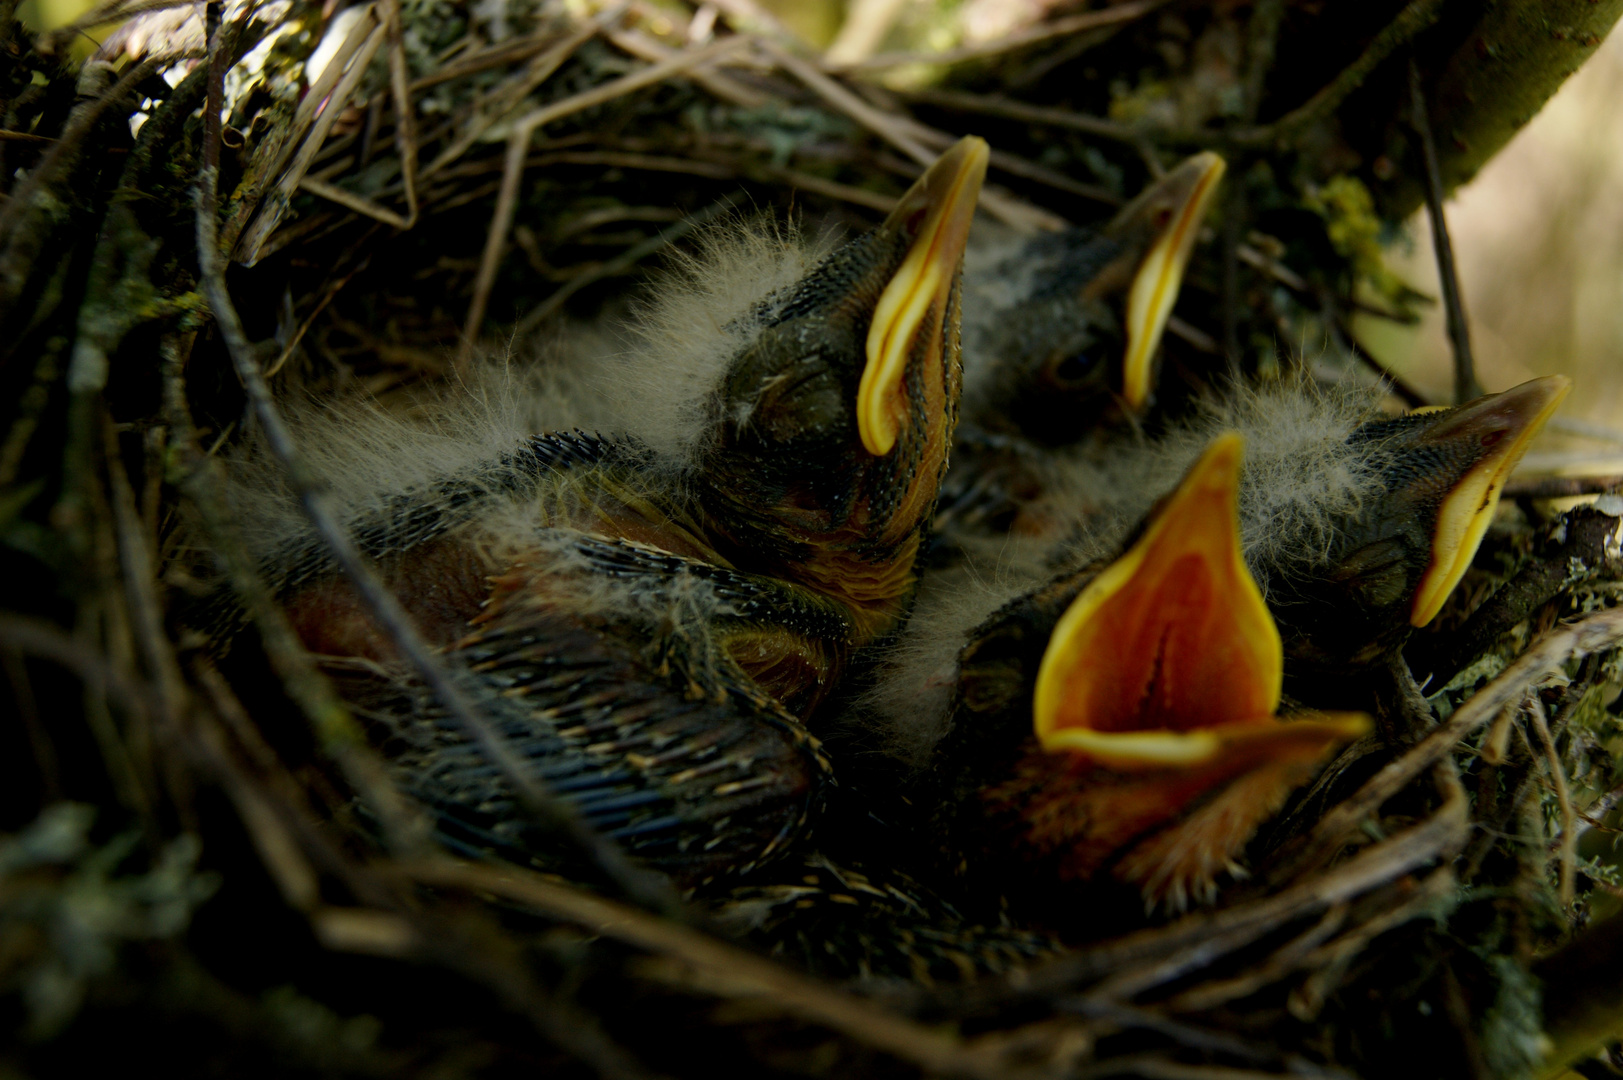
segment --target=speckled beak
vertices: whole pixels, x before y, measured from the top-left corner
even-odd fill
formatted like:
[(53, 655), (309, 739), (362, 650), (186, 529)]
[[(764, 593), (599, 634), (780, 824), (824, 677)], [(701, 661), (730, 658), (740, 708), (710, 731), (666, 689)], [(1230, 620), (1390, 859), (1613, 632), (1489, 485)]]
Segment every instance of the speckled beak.
[(1127, 347), (1123, 370), (1123, 398), (1134, 410), (1142, 407), (1149, 397), (1154, 357), (1175, 304), (1199, 228), (1227, 166), (1225, 160), (1215, 153), (1205, 152), (1189, 158), (1147, 190), (1118, 216), (1116, 228), (1127, 221), (1152, 223), (1158, 227), (1156, 238), (1135, 273), (1128, 299), (1126, 322)]
[(875, 309), (866, 343), (866, 361), (859, 387), (857, 405), (858, 430), (864, 447), (873, 456), (888, 455), (895, 444), (906, 409), (904, 380), (910, 358), (921, 346), (939, 352), (945, 333), (957, 331), (945, 326), (949, 295), (957, 279), (968, 234), (991, 151), (985, 141), (973, 136), (964, 138), (944, 153), (903, 197), (882, 228), (904, 232), (915, 237), (902, 264), (882, 292)]
[(1283, 723), (1273, 718), (1281, 696), (1283, 653), (1280, 635), (1242, 556), (1237, 513), (1243, 438), (1232, 431), (1216, 438), (1157, 512), (1137, 542), (1084, 589), (1056, 625), (1040, 667), (1034, 693), (1034, 729), (1045, 751), (1074, 753), (1113, 770), (1193, 769), (1209, 766), (1230, 753), (1267, 756), (1261, 745), (1273, 739), (1294, 747), (1313, 725), (1318, 742), (1354, 737), (1368, 727), (1365, 718), (1331, 717)]
[(1415, 593), (1410, 620), (1415, 627), (1426, 626), (1439, 611), (1470, 565), (1497, 508), (1502, 487), (1532, 441), (1570, 391), (1572, 383), (1564, 376), (1550, 376), (1533, 380), (1505, 392), (1486, 396), (1449, 412), (1453, 414), (1426, 433), (1424, 442), (1436, 444), (1465, 443), (1487, 451), (1465, 472), (1444, 498), (1434, 530), (1431, 561)]

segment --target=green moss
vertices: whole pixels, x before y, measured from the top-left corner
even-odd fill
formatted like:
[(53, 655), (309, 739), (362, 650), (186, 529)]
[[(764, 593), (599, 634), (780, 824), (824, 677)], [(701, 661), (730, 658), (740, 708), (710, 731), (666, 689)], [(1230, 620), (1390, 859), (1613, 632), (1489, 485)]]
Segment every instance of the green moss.
[(1308, 187), (1302, 204), (1325, 220), (1328, 239), (1338, 254), (1350, 261), (1355, 277), (1366, 282), (1388, 301), (1401, 307), (1413, 291), (1385, 266), (1382, 241), (1383, 222), (1376, 212), (1373, 197), (1361, 180), (1344, 173), (1321, 184)]

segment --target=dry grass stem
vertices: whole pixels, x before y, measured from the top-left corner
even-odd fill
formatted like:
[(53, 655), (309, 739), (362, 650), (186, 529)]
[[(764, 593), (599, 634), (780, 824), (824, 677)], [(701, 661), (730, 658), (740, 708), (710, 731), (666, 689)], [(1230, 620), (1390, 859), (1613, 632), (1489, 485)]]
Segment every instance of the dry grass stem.
[(1168, 0), (1130, 0), (1130, 2), (1115, 4), (1104, 10), (1065, 17), (982, 44), (934, 53), (880, 54), (849, 64), (827, 63), (831, 70), (851, 73), (883, 70), (912, 64), (949, 65), (988, 58), (1040, 44), (1055, 39), (1124, 25), (1137, 20), (1164, 5)]
[[(352, 96), (386, 37), (386, 31), (369, 8), (368, 14), (357, 20), (358, 27), (368, 27), (367, 35), (327, 101), (326, 106), (314, 120), (307, 136), (298, 147), (285, 171), (261, 204), (254, 220), (243, 233), (237, 245), (235, 258), (252, 267), (263, 255), (263, 244), (279, 224), (289, 208), (290, 201), (341, 112)], [(329, 65), (329, 70), (339, 67), (336, 61)]]
[(690, 965), (705, 975), (705, 988), (732, 996), (762, 998), (791, 1015), (830, 1027), (936, 1074), (951, 1076), (993, 1077), (1007, 1074), (968, 1057), (960, 1040), (930, 1030), (864, 1000), (840, 992), (700, 932), (548, 880), (516, 867), (442, 860), (397, 864), (396, 869), (420, 884), (496, 895), (649, 951)]
[(1562, 821), (1558, 850), (1560, 881), (1560, 900), (1564, 908), (1572, 905), (1575, 895), (1576, 854), (1577, 829), (1575, 813), (1564, 768), (1547, 720), (1543, 704), (1536, 693), (1527, 694), (1524, 709), (1538, 737), (1548, 775), (1558, 800)]
[(1623, 610), (1600, 611), (1549, 631), (1507, 668), (1414, 747), (1382, 769), (1356, 793), (1324, 815), (1301, 851), (1292, 854), (1291, 866), (1308, 867), (1328, 858), (1367, 815), (1452, 751), (1464, 737), (1495, 718), (1507, 705), (1517, 701), (1536, 680), (1576, 655), (1585, 655), (1614, 646), (1623, 639)]

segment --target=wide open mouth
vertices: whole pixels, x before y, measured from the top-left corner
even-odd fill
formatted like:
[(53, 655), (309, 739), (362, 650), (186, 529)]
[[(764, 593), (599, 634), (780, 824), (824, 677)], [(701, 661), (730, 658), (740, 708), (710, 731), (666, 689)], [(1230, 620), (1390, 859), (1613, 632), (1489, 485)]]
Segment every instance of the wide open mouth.
[(1237, 511), (1243, 437), (1232, 432), (1217, 437), (1155, 514), (1139, 541), (1086, 586), (1056, 625), (1040, 666), (1034, 697), (1035, 731), (1045, 749), (1075, 751), (1114, 767), (1136, 768), (1187, 765), (1210, 759), (1222, 747), (1224, 727), (1269, 724), (1280, 701), (1284, 657), (1279, 632), (1242, 557)]
[(1469, 567), (1495, 513), (1503, 486), (1533, 439), (1571, 389), (1571, 381), (1564, 376), (1550, 376), (1530, 381), (1500, 394), (1489, 395), (1455, 409), (1424, 437), (1427, 443), (1469, 442), (1483, 453), (1445, 496), (1433, 532), (1431, 561), (1415, 593), (1410, 622), (1417, 628), (1431, 622)]
[(1149, 396), (1152, 362), (1175, 304), (1198, 231), (1227, 165), (1216, 153), (1204, 152), (1188, 159), (1137, 198), (1116, 221), (1143, 216), (1162, 222), (1155, 240), (1135, 274), (1128, 299), (1126, 323), (1127, 348), (1123, 368), (1123, 396), (1130, 408), (1141, 408)]
[[(882, 293), (875, 308), (866, 345), (866, 362), (858, 390), (857, 417), (860, 438), (870, 454), (882, 457), (893, 448), (906, 413), (903, 380), (921, 328), (932, 311), (941, 313), (956, 278), (990, 154), (986, 141), (970, 135), (945, 152), (904, 196), (881, 228), (898, 230), (915, 237), (903, 262)], [(924, 331), (931, 335), (930, 348), (941, 349), (943, 330), (939, 314)]]

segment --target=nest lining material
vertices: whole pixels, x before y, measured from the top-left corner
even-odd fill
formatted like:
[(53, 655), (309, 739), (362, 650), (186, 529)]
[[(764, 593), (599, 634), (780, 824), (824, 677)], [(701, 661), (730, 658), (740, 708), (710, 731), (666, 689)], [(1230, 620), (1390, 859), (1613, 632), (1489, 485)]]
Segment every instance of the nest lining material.
[[(1113, 1055), (1109, 1039), (1125, 1031), (1142, 1036), (1117, 1064), (1147, 1075), (1193, 1075), (1193, 1059), (1247, 1075), (1343, 1074), (1279, 1049), (1278, 1006), (1307, 1026), (1392, 932), (1451, 907), (1461, 883), (1502, 855), (1479, 838), (1512, 822), (1543, 774), (1559, 793), (1552, 844), (1553, 886), (1563, 902), (1574, 897), (1577, 819), (1556, 739), (1610, 678), (1603, 657), (1623, 639), (1623, 613), (1603, 608), (1514, 644), (1494, 678), (1463, 682), (1439, 699), (1453, 710), (1435, 726), (1424, 708), (1392, 722), (1402, 748), (1332, 807), (1304, 800), (1293, 819), (1297, 834), (1253, 884), (1222, 905), (1001, 978), (958, 988), (907, 988), (877, 1002), (762, 959), (688, 924), (669, 898), (600, 851), (601, 865), (643, 909), (521, 870), (453, 861), (422, 847), (420, 824), (386, 785), (334, 697), (268, 609), (247, 559), (232, 556), (230, 504), (189, 414), (186, 362), (206, 309), (223, 319), (224, 273), (204, 259), (201, 303), (178, 274), (140, 316), (167, 320), (150, 380), (163, 388), (173, 499), (188, 501), (220, 550), (312, 735), (390, 837), (390, 859), (371, 861), (332, 836), (348, 809), (300, 787), (216, 672), (164, 636), (159, 565), (178, 566), (172, 551), (154, 550), (158, 501), (137, 496), (109, 425), (110, 453), (65, 486), (94, 492), (91, 527), (124, 561), (124, 581), (88, 591), (105, 643), (93, 650), (39, 620), (5, 615), (0, 638), (12, 653), (49, 660), (104, 688), (133, 746), (144, 738), (193, 776), (226, 792), (269, 876), (327, 950), (436, 963), (500, 993), (548, 1039), (605, 1074), (634, 1075), (642, 1068), (586, 1003), (568, 1001), (522, 957), (524, 937), (458, 901), (483, 896), (663, 960), (630, 970), (691, 997), (746, 1002), (932, 1073), (979, 1076), (1059, 1075)], [(886, 211), (908, 179), (956, 136), (918, 122), (886, 91), (804, 58), (771, 24), (691, 42), (664, 9), (640, 4), (580, 16), (543, 4), (504, 42), (455, 35), (427, 6), (396, 1), (353, 7), (327, 63), (303, 66), (322, 35), (310, 5), (262, 5), (248, 21), (226, 8), (239, 50), (257, 38), (256, 69), (235, 67), (220, 91), (226, 125), (202, 136), (203, 155), (242, 139), (220, 195), (219, 248), (247, 266), (299, 252), (344, 254), (333, 273), (302, 277), (275, 356), (250, 355), (270, 373), (289, 363), (342, 289), (367, 280), (366, 249), (380, 229), (424, 230), (437, 215), (476, 206), (489, 220), (476, 261), (456, 269), (468, 302), (452, 328), (469, 344), (482, 336), (506, 266), (526, 244), (519, 214), (526, 179), (563, 166), (792, 189), (868, 211)], [(121, 73), (90, 66), (80, 80), (88, 105), (0, 211), (13, 229), (30, 227), (34, 195), (69, 153), (94, 146), (95, 121), (178, 55), (204, 59), (202, 23), (110, 42), (138, 60)], [(731, 118), (767, 115), (770, 133), (814, 130), (830, 158), (764, 153), (748, 134), (672, 147), (639, 135), (633, 102), (667, 125), (672, 104), (724, 107)], [(1161, 4), (1143, 1), (1058, 17), (996, 42), (957, 50), (955, 63), (991, 63), (1131, 26)], [(657, 228), (609, 258), (570, 271), (518, 321), (531, 332), (585, 288), (623, 274), (683, 236), (702, 213)], [(184, 117), (205, 102), (207, 65), (200, 62), (138, 131), (132, 162), (185, 129)], [(1032, 159), (1005, 154), (993, 163), (1007, 181), (1107, 207), (1120, 193), (1083, 184)], [(93, 401), (110, 379), (108, 360), (137, 318), (75, 350), (68, 384), (78, 400)], [(152, 767), (112, 752), (121, 802), (164, 836)], [(1009, 229), (1033, 230), (1065, 223), (1043, 200), (993, 188), (982, 205)], [(1515, 792), (1473, 802), (1460, 783), (1460, 763), (1504, 770)], [(430, 349), (404, 344), (405, 369), (372, 386), (413, 382), (447, 367)], [(943, 89), (982, 114), (1031, 123), (1035, 107)], [(1091, 134), (1137, 152), (1143, 132), (1086, 117)], [(1308, 285), (1266, 253), (1246, 249), (1272, 282), (1307, 293)], [(1528, 716), (1531, 752), (1518, 760), (1503, 743), (1516, 709)], [(1316, 100), (1287, 113), (1270, 135), (1296, 130), (1335, 105)], [(10, 485), (28, 460), (14, 424), (0, 473)], [(86, 845), (68, 843), (37, 865), (70, 867)], [(1331, 770), (1349, 776), (1372, 746), (1358, 746)], [(1486, 730), (1479, 766), (1455, 753)], [(873, 72), (915, 57), (877, 56), (857, 66)], [(1598, 606), (1599, 592), (1566, 592), (1566, 602)], [(1211, 348), (1212, 336), (1185, 325), (1185, 342)], [(312, 501), (293, 472), (295, 501)], [(1517, 532), (1501, 549), (1529, 543)]]

